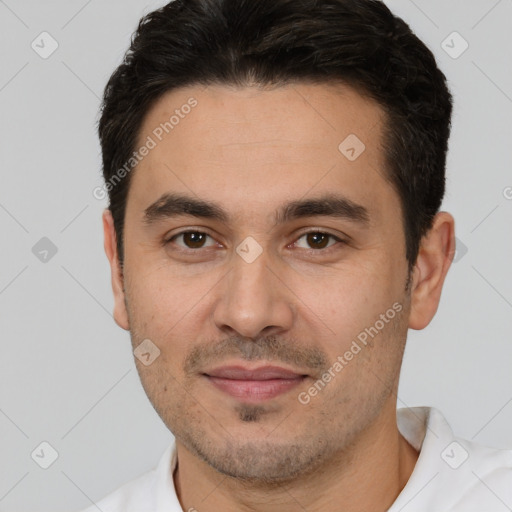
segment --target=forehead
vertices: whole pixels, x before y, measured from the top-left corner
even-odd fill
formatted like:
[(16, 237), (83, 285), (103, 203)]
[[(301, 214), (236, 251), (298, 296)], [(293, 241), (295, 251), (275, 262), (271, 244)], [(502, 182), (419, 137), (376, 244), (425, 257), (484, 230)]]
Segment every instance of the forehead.
[(205, 199), (214, 198), (241, 214), (253, 215), (252, 206), (260, 208), (292, 199), (298, 199), (308, 194), (339, 191), (357, 203), (366, 203), (377, 209), (384, 200), (398, 201), (385, 178), (384, 155), (381, 142), (385, 114), (379, 105), (344, 85), (291, 84), (272, 88), (250, 87), (238, 88), (221, 85), (187, 87), (166, 93), (156, 102), (145, 116), (139, 134), (137, 148), (151, 141), (152, 150), (137, 164), (128, 193), (141, 211), (165, 192), (183, 191)]

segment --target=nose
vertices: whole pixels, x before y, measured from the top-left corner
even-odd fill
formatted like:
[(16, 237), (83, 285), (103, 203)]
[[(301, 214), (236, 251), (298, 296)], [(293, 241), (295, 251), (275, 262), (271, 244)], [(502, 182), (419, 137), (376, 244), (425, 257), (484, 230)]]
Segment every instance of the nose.
[(213, 317), (216, 327), (229, 335), (237, 335), (255, 339), (291, 329), (294, 317), (293, 294), (287, 286), (281, 272), (273, 268), (265, 251), (254, 260), (249, 263), (237, 254), (234, 254), (231, 270), (227, 274), (218, 291), (219, 297), (216, 303)]

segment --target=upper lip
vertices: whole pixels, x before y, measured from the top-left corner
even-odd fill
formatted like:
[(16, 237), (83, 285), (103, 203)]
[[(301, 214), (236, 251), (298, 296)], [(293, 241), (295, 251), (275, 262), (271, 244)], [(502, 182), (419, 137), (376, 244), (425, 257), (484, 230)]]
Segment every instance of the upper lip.
[(262, 366), (257, 368), (251, 369), (241, 366), (223, 366), (204, 372), (209, 376), (228, 379), (239, 380), (259, 380), (282, 379), (293, 379), (304, 376), (304, 374), (295, 372), (278, 366)]

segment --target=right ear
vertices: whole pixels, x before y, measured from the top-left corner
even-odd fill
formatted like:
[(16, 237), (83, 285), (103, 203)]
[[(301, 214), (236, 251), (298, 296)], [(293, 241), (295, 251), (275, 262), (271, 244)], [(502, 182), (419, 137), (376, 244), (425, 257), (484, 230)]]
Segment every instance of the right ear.
[(124, 280), (121, 267), (119, 261), (117, 247), (117, 238), (111, 211), (109, 209), (105, 209), (102, 216), (104, 233), (104, 248), (111, 267), (111, 278), (114, 300), (114, 319), (119, 326), (125, 330), (129, 330), (129, 325), (128, 314), (126, 309), (124, 287)]

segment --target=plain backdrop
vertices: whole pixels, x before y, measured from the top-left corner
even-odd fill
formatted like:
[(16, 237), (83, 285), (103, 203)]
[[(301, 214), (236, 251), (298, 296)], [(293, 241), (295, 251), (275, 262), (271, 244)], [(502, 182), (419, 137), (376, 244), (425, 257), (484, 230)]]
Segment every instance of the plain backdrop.
[[(91, 191), (101, 184), (100, 153), (96, 132), (100, 96), (108, 78), (120, 61), (141, 16), (165, 3), (142, 0), (0, 0), (0, 149), (0, 225), (2, 245), (0, 258), (0, 511), (29, 512), (60, 512), (80, 509), (154, 466), (172, 438), (145, 396), (136, 371), (128, 333), (116, 326), (111, 315), (113, 305), (109, 268), (103, 249), (101, 214), (106, 202), (95, 199)], [(433, 51), (456, 99), (447, 172), (447, 191), (443, 208), (455, 215), (458, 252), (446, 282), (437, 316), (424, 331), (410, 331), (398, 397), (398, 407), (428, 405), (441, 409), (458, 436), (497, 447), (512, 447), (512, 181), (511, 124), (512, 102), (512, 2), (508, 0), (388, 0), (389, 7), (404, 18)], [(57, 451), (58, 459), (46, 470), (35, 461), (42, 449), (48, 457)], [(39, 53), (51, 50), (57, 42), (58, 49), (45, 59)]]

